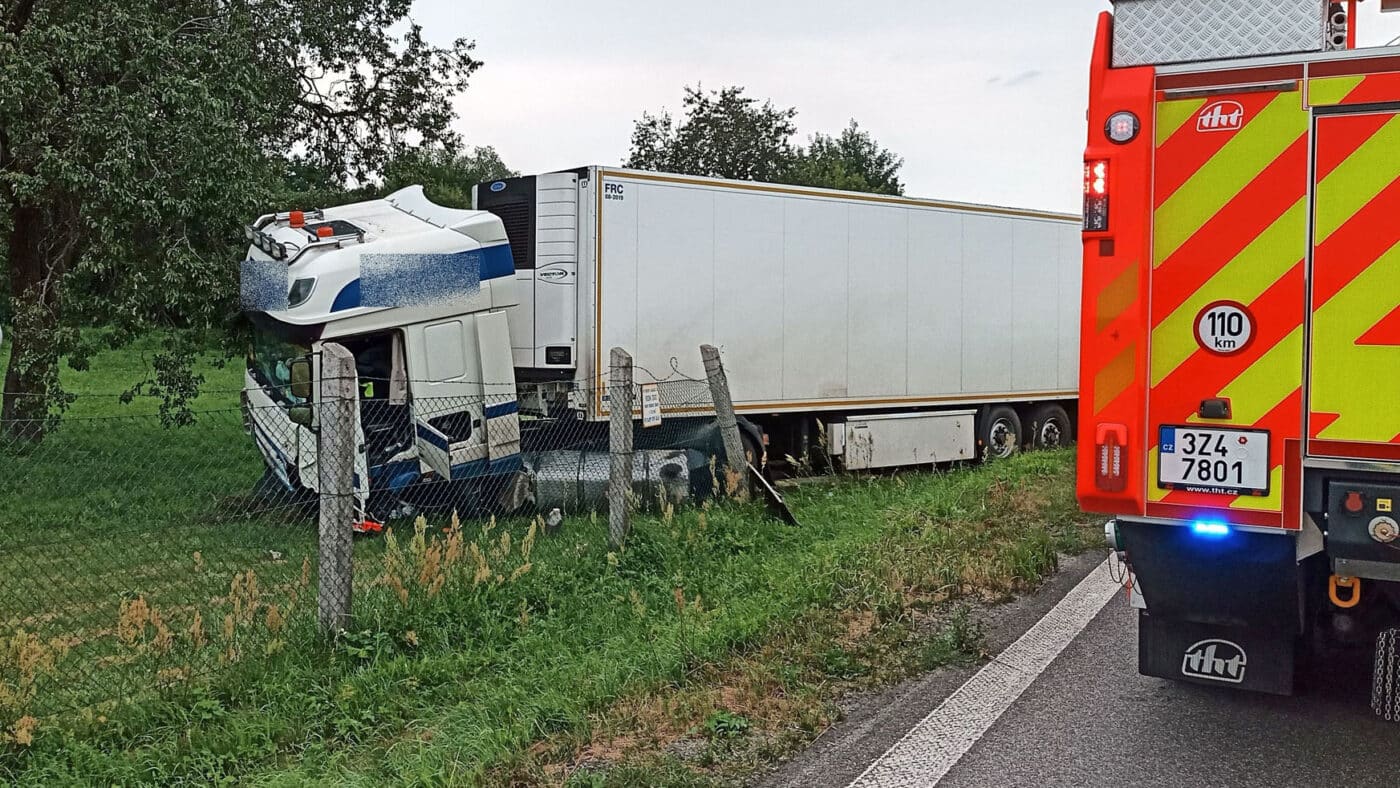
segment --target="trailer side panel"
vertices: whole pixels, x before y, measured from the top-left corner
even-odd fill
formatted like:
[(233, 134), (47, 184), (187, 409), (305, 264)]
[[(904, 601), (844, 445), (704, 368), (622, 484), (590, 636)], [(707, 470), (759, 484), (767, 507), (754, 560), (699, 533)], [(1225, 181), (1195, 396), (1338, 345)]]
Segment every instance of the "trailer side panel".
[(600, 341), (588, 356), (613, 345), (634, 349), (637, 364), (663, 377), (674, 368), (691, 377), (702, 377), (696, 345), (711, 341), (725, 350), (736, 402), (750, 411), (847, 410), (955, 403), (1075, 398), (1079, 271), (1078, 222), (1063, 216), (944, 205), (919, 201), (599, 169), (599, 242), (592, 265), (600, 305), (586, 312)]

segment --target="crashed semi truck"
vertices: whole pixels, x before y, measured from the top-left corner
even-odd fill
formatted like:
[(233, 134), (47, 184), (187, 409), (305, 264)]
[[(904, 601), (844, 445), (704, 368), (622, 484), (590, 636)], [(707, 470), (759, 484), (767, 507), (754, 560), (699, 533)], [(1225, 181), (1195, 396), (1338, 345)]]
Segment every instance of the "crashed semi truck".
[[(362, 411), (397, 414), (365, 425), (360, 478), (383, 499), (408, 498), (424, 483), (449, 481), (467, 491), (505, 485), (539, 504), (543, 474), (603, 474), (569, 483), (601, 491), (607, 467), (551, 452), (552, 435), (593, 436), (595, 450), (607, 452), (609, 349), (620, 346), (633, 354), (638, 380), (694, 381), (706, 392), (699, 344), (721, 347), (748, 459), (800, 457), (818, 451), (849, 470), (926, 465), (1011, 453), (1023, 444), (1069, 444), (1078, 390), (1079, 216), (897, 197), (588, 167), (481, 184), (475, 191), (475, 212), (438, 207), (415, 186), (380, 199), (317, 211), (268, 214), (252, 224), (244, 280), (249, 315), (258, 332), (245, 379), (250, 427), (278, 485), (309, 489), (316, 483), (316, 442), (303, 397), (293, 392), (293, 375), (301, 368), (300, 395), (316, 390), (314, 360), (322, 343), (334, 341), (352, 350), (362, 382)], [(705, 406), (662, 407), (667, 431), (636, 430), (639, 450), (684, 450), (692, 472), (723, 451)]]
[(1395, 719), (1400, 688), (1400, 532), (1395, 508), (1400, 499), (1400, 156), (1400, 48), (1355, 49), (1355, 3), (1279, 0), (1229, 4), (1188, 0), (1119, 0), (1099, 21), (1090, 77), (1089, 139), (1084, 165), (1084, 245), (1079, 498), (1085, 510), (1113, 515), (1106, 534), (1129, 569), (1125, 576), (1138, 622), (1139, 669), (1145, 675), (1273, 693), (1291, 693), (1299, 659), (1376, 648), (1376, 712)]

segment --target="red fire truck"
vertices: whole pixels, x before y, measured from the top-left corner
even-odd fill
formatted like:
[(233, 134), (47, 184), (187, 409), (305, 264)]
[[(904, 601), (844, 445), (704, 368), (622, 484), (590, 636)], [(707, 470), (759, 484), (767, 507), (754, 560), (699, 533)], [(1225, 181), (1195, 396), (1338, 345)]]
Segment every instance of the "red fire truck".
[[(1125, 580), (1139, 620), (1139, 672), (1153, 676), (1277, 693), (1291, 693), (1298, 657), (1339, 648), (1376, 648), (1376, 711), (1400, 719), (1400, 350), (1400, 48), (1356, 49), (1355, 3), (1314, 0), (1115, 0), (1113, 12), (1101, 15), (1092, 63), (1085, 187), (1079, 498), (1083, 509), (1113, 515), (1107, 536), (1130, 568)], [(1400, 10), (1400, 0), (1364, 0), (1385, 10)]]

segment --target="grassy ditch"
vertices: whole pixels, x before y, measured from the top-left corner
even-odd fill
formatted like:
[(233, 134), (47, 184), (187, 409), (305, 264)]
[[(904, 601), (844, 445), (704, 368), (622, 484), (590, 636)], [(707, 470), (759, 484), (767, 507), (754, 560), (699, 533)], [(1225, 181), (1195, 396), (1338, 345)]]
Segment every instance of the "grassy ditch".
[[(921, 640), (919, 620), (952, 600), (997, 598), (1029, 587), (1054, 568), (1058, 552), (1082, 548), (1091, 532), (1068, 500), (1070, 458), (1062, 454), (1041, 454), (946, 475), (854, 480), (802, 489), (791, 497), (803, 527), (780, 527), (752, 509), (726, 506), (640, 519), (625, 555), (607, 554), (603, 524), (583, 517), (524, 553), (528, 524), (501, 524), (494, 533), (469, 535), (493, 566), (484, 581), (476, 561), (462, 561), (459, 575), (431, 593), (438, 571), (423, 572), (424, 560), (380, 557), (383, 578), (396, 560), (404, 594), (389, 580), (366, 589), (357, 605), (358, 627), (332, 649), (318, 647), (309, 632), (284, 634), (281, 653), (229, 667), (210, 681), (165, 689), (161, 697), (69, 719), (39, 720), (28, 747), (11, 746), (3, 761), (10, 780), (30, 784), (207, 782), (230, 778), (291, 784), (559, 783), (567, 779), (624, 779), (628, 769), (661, 769), (686, 778), (723, 777), (724, 746), (764, 735), (777, 753), (823, 727), (831, 718), (823, 682), (889, 677), (964, 656), (976, 638), (943, 633)], [(721, 744), (697, 763), (648, 760), (699, 727)], [(656, 737), (661, 749), (631, 748), (619, 739)], [(626, 709), (655, 707), (669, 708), (663, 721)], [(453, 535), (431, 535), (417, 555), (441, 545)], [(737, 692), (727, 676), (752, 666)], [(767, 754), (745, 750), (740, 760), (762, 760)]]
[(852, 692), (875, 689), (942, 666), (972, 664), (985, 657), (981, 629), (970, 609), (1034, 588), (1055, 566), (1057, 554), (1079, 552), (1097, 543), (1092, 519), (1078, 512), (1072, 496), (1072, 453), (1060, 452), (1016, 457), (1012, 461), (944, 475), (839, 482), (797, 493), (804, 518), (827, 522), (824, 503), (834, 518), (858, 525), (853, 530), (870, 537), (827, 595), (791, 619), (778, 620), (758, 645), (694, 667), (684, 679), (634, 693), (590, 715), (586, 725), (546, 738), (490, 773), (487, 783), (503, 785), (631, 786), (720, 786), (744, 784), (756, 771), (806, 746), (841, 717), (840, 702)]
[[(838, 691), (886, 682), (918, 669), (977, 657), (977, 633), (956, 612), (960, 602), (998, 599), (1032, 587), (1056, 566), (1056, 555), (1089, 545), (1094, 529), (1073, 505), (1071, 455), (1055, 451), (939, 474), (851, 478), (802, 486), (788, 496), (802, 527), (778, 525), (759, 508), (729, 504), (638, 516), (626, 552), (608, 553), (605, 521), (585, 516), (566, 519), (560, 534), (546, 538), (530, 521), (403, 526), (390, 538), (357, 542), (355, 627), (334, 643), (319, 641), (307, 619), (302, 554), (315, 540), (305, 526), (259, 521), (209, 523), (230, 481), (204, 477), (196, 461), (178, 478), (139, 466), (110, 495), (115, 512), (131, 494), (153, 496), (131, 531), (118, 533), (72, 501), (88, 489), (54, 484), (52, 511), (0, 522), (0, 530), (42, 559), (37, 532), (90, 538), (127, 586), (83, 581), (81, 570), (40, 576), (55, 589), (78, 588), (62, 610), (98, 610), (107, 624), (89, 626), (109, 651), (84, 651), (84, 645), (9, 639), (0, 648), (0, 685), (28, 694), (8, 701), (38, 707), (48, 689), (165, 659), (173, 669), (143, 691), (53, 712), (10, 714), (0, 735), (0, 781), (17, 784), (582, 784), (703, 784), (733, 782), (757, 764), (799, 745), (831, 722)], [(234, 421), (172, 431), (149, 426), (153, 457), (164, 443), (197, 443), (200, 458), (229, 457), (241, 464), (252, 449)], [(75, 443), (49, 455), (45, 462), (79, 462), (90, 448)], [(33, 604), (46, 588), (28, 587), (9, 605)], [(198, 638), (185, 621), (206, 607)], [(210, 498), (168, 493), (207, 485)], [(183, 572), (199, 583), (160, 585)], [(32, 630), (45, 622), (31, 611), (22, 622)], [(61, 466), (24, 472), (61, 475)]]

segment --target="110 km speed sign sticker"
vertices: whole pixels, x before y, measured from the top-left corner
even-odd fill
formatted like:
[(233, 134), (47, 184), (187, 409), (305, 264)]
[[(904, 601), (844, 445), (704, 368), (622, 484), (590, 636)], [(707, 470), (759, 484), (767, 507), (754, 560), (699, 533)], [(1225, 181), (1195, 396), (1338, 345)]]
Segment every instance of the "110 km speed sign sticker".
[(1255, 334), (1255, 322), (1253, 316), (1244, 305), (1230, 301), (1221, 301), (1207, 305), (1198, 315), (1195, 322), (1195, 336), (1200, 347), (1208, 352), (1219, 355), (1233, 355), (1246, 349), (1251, 343)]

